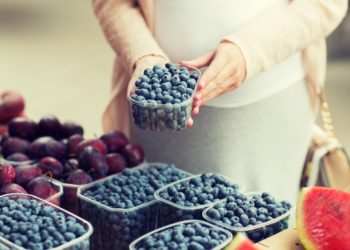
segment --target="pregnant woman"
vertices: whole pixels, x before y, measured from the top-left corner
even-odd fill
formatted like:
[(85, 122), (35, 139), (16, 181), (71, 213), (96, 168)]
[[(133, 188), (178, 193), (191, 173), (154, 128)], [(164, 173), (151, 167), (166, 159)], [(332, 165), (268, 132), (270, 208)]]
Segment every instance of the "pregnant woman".
[[(347, 0), (164, 0), (93, 0), (94, 8), (105, 35), (117, 55), (113, 75), (112, 95), (104, 115), (104, 130), (115, 129), (124, 131), (145, 148), (148, 160), (174, 163), (179, 167), (195, 173), (206, 172), (218, 172), (244, 184), (247, 190), (264, 190), (293, 201), (295, 197), (303, 163), (311, 137), (311, 132), (318, 93), (324, 81), (326, 58), (325, 37), (333, 31), (345, 15), (347, 7)], [(195, 116), (187, 123), (191, 127), (180, 132), (156, 132), (140, 130), (131, 123), (129, 105), (126, 97), (134, 88), (134, 82), (144, 69), (155, 64), (165, 64), (168, 60), (203, 69), (203, 74), (199, 82), (201, 89), (195, 99), (195, 104), (192, 112)]]

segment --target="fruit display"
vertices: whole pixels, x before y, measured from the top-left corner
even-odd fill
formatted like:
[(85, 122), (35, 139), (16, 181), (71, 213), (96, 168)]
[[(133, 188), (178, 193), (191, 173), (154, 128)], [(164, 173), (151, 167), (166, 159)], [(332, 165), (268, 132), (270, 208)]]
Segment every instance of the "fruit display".
[(232, 238), (232, 234), (226, 230), (224, 230), (205, 222), (196, 220), (189, 220), (167, 226), (154, 231), (134, 241), (130, 246), (130, 250), (144, 250), (159, 249), (200, 250), (206, 250), (221, 249), (228, 244)]
[(20, 93), (16, 91), (9, 90), (7, 91), (0, 92), (0, 137), (4, 135), (7, 132), (8, 128), (8, 122), (12, 119), (16, 117), (23, 116), (24, 108), (25, 110), (25, 102), (23, 97)]
[(129, 98), (131, 105), (133, 119), (135, 124), (142, 129), (148, 129), (157, 131), (170, 130), (180, 130), (186, 128), (186, 123), (191, 114), (192, 105), (194, 96), (197, 89), (197, 82), (200, 75), (200, 70), (193, 68), (180, 67), (177, 65), (168, 63), (163, 67), (156, 65), (152, 68), (145, 69), (144, 74), (137, 79), (135, 83), (136, 87), (135, 93)]
[(203, 217), (210, 222), (223, 227), (234, 233), (239, 232), (245, 232), (249, 238), (255, 242), (260, 241), (277, 233), (287, 228), (288, 228), (288, 223), (291, 207), (290, 203), (286, 201), (277, 201), (271, 194), (264, 192), (262, 193), (257, 193), (248, 195), (237, 193), (227, 197), (225, 200), (206, 209), (203, 213)]
[(178, 169), (173, 165), (157, 163), (146, 163), (132, 169), (126, 169), (120, 173), (108, 177), (102, 180), (83, 186), (78, 189), (78, 196), (81, 200), (81, 215), (93, 224), (95, 231), (92, 242), (92, 248), (107, 249), (112, 249), (118, 246), (118, 249), (128, 249), (129, 243), (138, 237), (156, 228), (157, 221), (158, 203), (155, 201), (154, 192), (160, 188), (168, 184), (179, 180), (189, 176), (189, 174)]
[(237, 233), (237, 234), (233, 239), (229, 245), (225, 247), (225, 250), (256, 250), (260, 249), (258, 247), (254, 245), (254, 243), (247, 238), (243, 233)]
[(309, 187), (302, 190), (300, 194), (297, 210), (297, 230), (301, 241), (306, 250), (337, 250), (335, 249), (350, 250), (350, 245), (350, 193), (348, 192), (329, 188), (319, 187)]
[(89, 250), (89, 238), (92, 232), (92, 227), (90, 223), (81, 219), (70, 213), (34, 196), (23, 194), (12, 194), (0, 196), (0, 210), (2, 211), (0, 215), (0, 249), (14, 249), (43, 250), (55, 248), (70, 250)]
[(202, 214), (203, 210), (212, 204), (221, 200), (238, 192), (240, 186), (237, 184), (232, 182), (223, 176), (218, 174), (200, 174), (175, 183), (171, 184), (160, 189), (155, 193), (156, 198), (161, 201), (161, 208), (159, 214), (159, 225), (163, 226), (184, 220), (195, 219), (203, 219)]
[(100, 138), (88, 139), (84, 139), (84, 130), (81, 125), (73, 122), (62, 122), (56, 117), (52, 115), (43, 116), (38, 122), (28, 118), (18, 117), (9, 121), (9, 131), (1, 140), (1, 154), (5, 158), (5, 162), (14, 166), (18, 166), (19, 170), (15, 183), (26, 186), (30, 180), (43, 174), (45, 174), (61, 182), (64, 188), (64, 193), (62, 202), (62, 206), (72, 212), (79, 213), (79, 202), (76, 196), (76, 192), (79, 185), (87, 184), (91, 182), (119, 172), (126, 168), (138, 165), (144, 161), (144, 150), (138, 145), (130, 143), (128, 139), (123, 133), (116, 131), (105, 133)]
[(52, 180), (46, 176), (42, 176), (42, 170), (36, 166), (32, 165), (26, 165), (15, 167), (9, 164), (0, 164), (0, 195), (14, 193), (31, 194), (47, 200), (57, 205), (60, 203), (60, 199), (59, 199), (63, 192), (62, 187), (58, 182)]

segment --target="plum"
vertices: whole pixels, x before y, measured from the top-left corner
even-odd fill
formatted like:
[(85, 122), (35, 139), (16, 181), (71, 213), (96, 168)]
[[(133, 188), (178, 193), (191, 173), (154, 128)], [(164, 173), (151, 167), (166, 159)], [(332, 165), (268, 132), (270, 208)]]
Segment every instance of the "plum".
[(69, 156), (73, 156), (76, 155), (76, 151), (78, 144), (85, 140), (84, 139), (83, 136), (79, 134), (77, 134), (70, 136), (68, 139), (67, 147), (67, 151)]
[(62, 176), (64, 168), (60, 161), (52, 157), (44, 157), (39, 161), (38, 166), (42, 171), (44, 174), (49, 172), (50, 173), (51, 173), (53, 178), (59, 178)]
[(25, 166), (20, 166), (16, 167), (15, 172), (16, 177), (14, 182), (20, 185), (25, 186), (33, 179), (42, 175), (43, 174), (41, 169), (36, 166), (32, 165), (23, 165)]
[(91, 174), (97, 177), (102, 177), (107, 175), (109, 169), (105, 156), (102, 154), (97, 150), (91, 146), (87, 146), (89, 147), (85, 147), (83, 151), (79, 154), (79, 166), (86, 170), (91, 171)]
[(10, 121), (8, 127), (9, 133), (11, 137), (18, 137), (30, 141), (36, 138), (38, 134), (38, 124), (34, 121), (30, 119), (21, 117), (17, 118), (15, 118)]
[(63, 136), (64, 138), (68, 138), (73, 135), (80, 134), (78, 135), (83, 135), (84, 133), (84, 131), (81, 125), (77, 124), (78, 123), (67, 121), (69, 122), (64, 122), (62, 125), (62, 130)]
[(40, 159), (47, 156), (50, 156), (60, 160), (66, 157), (66, 146), (62, 143), (50, 137), (40, 137), (31, 143), (28, 148), (28, 152), (29, 156), (33, 159)]
[(1, 137), (7, 133), (8, 131), (8, 125), (6, 124), (0, 124), (0, 137)]
[(23, 139), (18, 138), (14, 137), (6, 139), (2, 145), (2, 154), (6, 157), (12, 154), (17, 153), (24, 153), (26, 152), (29, 145), (29, 142)]
[(33, 179), (29, 182), (26, 189), (27, 189), (28, 193), (40, 197), (38, 198), (46, 199), (53, 195), (57, 193), (53, 186), (48, 177), (44, 176), (40, 176)]
[(13, 166), (8, 164), (0, 164), (0, 186), (8, 184), (13, 183), (15, 179), (15, 170)]
[(17, 184), (13, 183), (9, 184), (8, 184), (4, 186), (0, 189), (0, 195), (6, 194), (17, 193), (27, 194), (27, 191), (21, 186)]
[(123, 154), (127, 161), (129, 167), (132, 167), (138, 165), (144, 161), (144, 152), (141, 146), (136, 144), (129, 144), (124, 148), (123, 153)]
[(127, 163), (125, 159), (121, 154), (115, 153), (110, 153), (105, 156), (109, 167), (109, 171), (108, 174), (113, 174), (121, 172), (123, 169), (127, 167)]
[(19, 92), (10, 90), (12, 91), (5, 91), (0, 93), (0, 123), (6, 123), (10, 121), (11, 119), (16, 117), (20, 115), (23, 111), (25, 107), (25, 102), (23, 97)]
[(63, 169), (64, 174), (69, 173), (75, 169), (77, 169), (79, 167), (79, 163), (77, 159), (73, 158), (72, 158), (68, 160), (63, 164), (64, 171)]
[(10, 161), (19, 162), (23, 162), (28, 161), (30, 160), (28, 156), (26, 154), (22, 153), (14, 153), (12, 154), (8, 156), (7, 156), (6, 160)]
[(109, 132), (102, 135), (100, 138), (106, 145), (108, 150), (108, 153), (116, 152), (120, 152), (129, 142), (127, 137), (121, 132), (115, 131), (111, 132)]
[(80, 185), (82, 184), (86, 184), (92, 182), (92, 177), (83, 170), (81, 169), (77, 169), (73, 171), (72, 171), (68, 177), (67, 179), (67, 183)]
[(48, 136), (52, 137), (56, 139), (60, 139), (62, 136), (62, 126), (58, 118), (52, 115), (48, 115), (41, 118), (38, 125), (39, 127), (39, 132), (40, 136)]
[(107, 148), (105, 144), (102, 140), (98, 139), (88, 139), (90, 140), (85, 140), (79, 143), (76, 148), (76, 155), (79, 155), (85, 148), (90, 146), (94, 148), (96, 150), (102, 154), (106, 154), (107, 152)]

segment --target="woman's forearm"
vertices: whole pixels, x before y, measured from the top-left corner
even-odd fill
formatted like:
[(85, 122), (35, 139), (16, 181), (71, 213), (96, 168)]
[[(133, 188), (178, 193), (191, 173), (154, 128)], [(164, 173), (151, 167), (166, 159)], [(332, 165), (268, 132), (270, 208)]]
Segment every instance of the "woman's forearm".
[(108, 41), (126, 68), (130, 73), (133, 69), (137, 60), (147, 55), (154, 55), (166, 58), (166, 57), (156, 42), (149, 29), (145, 21), (139, 8), (135, 6), (133, 0), (93, 0), (93, 5), (95, 13), (98, 19)]
[(320, 39), (324, 38), (334, 30), (346, 14), (348, 0), (294, 0), (287, 6), (267, 10), (265, 13), (245, 26), (234, 34), (224, 39), (235, 43), (242, 51), (246, 60), (247, 72), (247, 79), (268, 69), (293, 53), (304, 48)]

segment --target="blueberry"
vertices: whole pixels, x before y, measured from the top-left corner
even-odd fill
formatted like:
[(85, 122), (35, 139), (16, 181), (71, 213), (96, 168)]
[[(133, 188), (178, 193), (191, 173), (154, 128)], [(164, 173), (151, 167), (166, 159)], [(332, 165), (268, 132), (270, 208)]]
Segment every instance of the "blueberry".
[(146, 68), (144, 71), (144, 75), (148, 76), (146, 77), (151, 77), (153, 73), (153, 70), (149, 68)]
[(142, 82), (140, 85), (141, 90), (142, 89), (146, 89), (150, 90), (152, 88), (151, 85), (146, 82)]
[(163, 91), (170, 91), (171, 89), (171, 83), (169, 82), (165, 82), (161, 84), (161, 87)]
[(157, 94), (155, 92), (151, 91), (149, 94), (149, 99), (153, 99), (152, 100), (156, 99)]
[(192, 78), (191, 77), (188, 81), (187, 79), (187, 86), (192, 89), (195, 89), (196, 84), (196, 80)]
[(186, 87), (185, 87), (181, 85), (177, 87), (177, 91), (181, 93), (182, 94), (184, 94), (181, 96), (185, 96), (183, 95), (186, 94)]
[(162, 82), (170, 82), (171, 80), (171, 74), (169, 74), (165, 73), (162, 77)]
[[(149, 83), (150, 82), (150, 78), (148, 76), (144, 75), (139, 78), (143, 81), (141, 82)], [(142, 84), (141, 85), (142, 87)]]
[(158, 77), (162, 77), (164, 73), (162, 69), (158, 68), (154, 70), (155, 74), (159, 75), (158, 76)]
[(197, 72), (193, 73), (190, 75), (190, 78), (197, 80), (198, 80), (199, 76)]
[(190, 99), (190, 96), (187, 94), (183, 94), (181, 97), (182, 102), (183, 101), (187, 101), (186, 100)]
[(208, 216), (213, 219), (218, 220), (221, 218), (221, 214), (220, 213), (217, 209), (213, 208), (208, 211)]
[(168, 70), (169, 69), (175, 66), (173, 65), (175, 64), (170, 63), (166, 63), (165, 66)]

